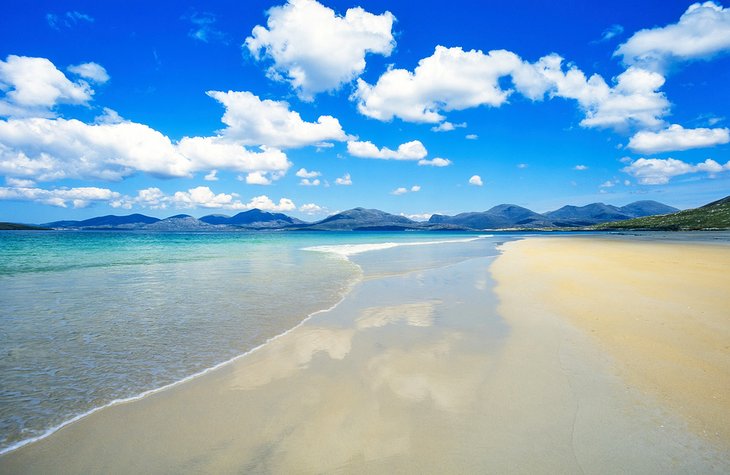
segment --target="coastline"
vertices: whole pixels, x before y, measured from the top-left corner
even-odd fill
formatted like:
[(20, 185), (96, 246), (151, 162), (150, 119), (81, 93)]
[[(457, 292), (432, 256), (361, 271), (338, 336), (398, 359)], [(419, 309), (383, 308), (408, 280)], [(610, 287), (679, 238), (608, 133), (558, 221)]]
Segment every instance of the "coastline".
[[(623, 379), (615, 360), (591, 336), (534, 293), (548, 280), (542, 275), (522, 275), (509, 261), (522, 255), (522, 243), (572, 240), (576, 238), (530, 238), (505, 244), (501, 256), (475, 257), (449, 264), (399, 273), (376, 273), (358, 282), (334, 308), (320, 312), (253, 352), (188, 381), (128, 403), (108, 407), (63, 428), (51, 436), (0, 457), (0, 471), (11, 473), (206, 472), (404, 472), (434, 473), (487, 471), (541, 473), (569, 473), (617, 471), (725, 473), (730, 467), (727, 454), (688, 428), (684, 419)], [(436, 246), (416, 246), (409, 248), (431, 258)], [(388, 250), (359, 255), (374, 262)]]

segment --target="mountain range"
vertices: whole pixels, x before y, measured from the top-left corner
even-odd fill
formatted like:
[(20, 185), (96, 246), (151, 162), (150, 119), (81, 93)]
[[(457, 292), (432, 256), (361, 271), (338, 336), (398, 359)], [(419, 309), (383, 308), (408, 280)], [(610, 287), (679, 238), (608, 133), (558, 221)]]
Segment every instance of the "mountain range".
[(559, 209), (541, 214), (513, 204), (502, 204), (485, 211), (464, 213), (451, 216), (435, 214), (426, 222), (417, 222), (403, 216), (395, 215), (374, 209), (356, 208), (336, 213), (319, 221), (308, 223), (281, 213), (272, 213), (256, 209), (245, 211), (232, 216), (217, 214), (208, 215), (197, 219), (189, 215), (181, 214), (162, 219), (136, 214), (123, 216), (109, 215), (78, 221), (58, 221), (42, 224), (44, 228), (62, 229), (181, 231), (281, 230), (310, 231), (345, 231), (454, 230), (535, 229), (560, 228), (580, 228), (603, 223), (676, 212), (680, 210), (655, 201), (639, 201), (620, 207), (598, 203), (581, 206), (565, 206)]

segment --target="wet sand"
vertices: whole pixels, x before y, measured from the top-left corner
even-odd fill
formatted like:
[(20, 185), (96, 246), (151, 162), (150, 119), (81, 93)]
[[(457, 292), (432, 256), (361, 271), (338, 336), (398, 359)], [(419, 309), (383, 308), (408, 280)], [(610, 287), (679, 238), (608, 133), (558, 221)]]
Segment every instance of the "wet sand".
[[(624, 378), (619, 361), (578, 324), (541, 299), (542, 275), (517, 273), (510, 260), (522, 255), (524, 243), (508, 243), (504, 257), (475, 259), (396, 275), (372, 276), (362, 281), (335, 309), (315, 316), (299, 327), (249, 355), (208, 374), (134, 402), (106, 408), (64, 428), (49, 437), (0, 457), (0, 473), (13, 473), (571, 473), (641, 472), (646, 473), (727, 473), (730, 467), (727, 453), (689, 427), (685, 418)], [(495, 296), (492, 271), (498, 280)]]

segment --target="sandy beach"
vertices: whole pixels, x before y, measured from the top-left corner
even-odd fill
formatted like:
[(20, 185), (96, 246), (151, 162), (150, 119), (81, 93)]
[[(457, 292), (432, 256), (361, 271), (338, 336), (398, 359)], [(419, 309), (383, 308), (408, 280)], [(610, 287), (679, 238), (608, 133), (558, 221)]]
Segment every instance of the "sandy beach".
[[(730, 262), (730, 247), (585, 238), (554, 237), (507, 242), (501, 256), (472, 258), (409, 272), (367, 275), (333, 310), (321, 313), (255, 352), (205, 375), (134, 402), (103, 409), (42, 440), (0, 457), (0, 473), (458, 473), (727, 473), (730, 469), (727, 423), (730, 370), (727, 269)], [(365, 253), (362, 258), (377, 261), (377, 253)]]

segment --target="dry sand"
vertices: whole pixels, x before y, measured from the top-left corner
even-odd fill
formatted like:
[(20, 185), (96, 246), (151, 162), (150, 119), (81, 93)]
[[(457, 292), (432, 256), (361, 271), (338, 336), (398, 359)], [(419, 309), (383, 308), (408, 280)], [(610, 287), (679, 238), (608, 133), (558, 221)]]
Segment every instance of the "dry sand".
[(538, 304), (550, 312), (558, 314), (596, 340), (616, 360), (620, 374), (627, 384), (640, 388), (666, 408), (683, 416), (696, 432), (730, 451), (730, 245), (684, 244), (597, 238), (546, 238), (511, 242), (504, 245), (505, 252), (493, 268), (504, 316), (511, 321), (525, 317), (527, 302)]
[[(688, 429), (684, 420), (620, 378), (615, 361), (598, 347), (590, 331), (566, 318), (545, 292), (553, 281), (548, 273), (523, 272), (531, 240), (508, 245), (504, 257), (473, 259), (449, 266), (364, 280), (332, 311), (320, 314), (262, 349), (206, 375), (135, 402), (104, 409), (44, 439), (0, 458), (1, 473), (615, 473), (729, 473), (729, 454)], [(561, 263), (584, 243), (580, 242), (544, 258)], [(499, 316), (490, 272), (498, 277)], [(596, 306), (579, 295), (570, 295), (592, 308)], [(613, 246), (602, 241), (593, 254)]]

